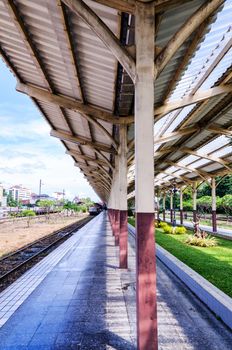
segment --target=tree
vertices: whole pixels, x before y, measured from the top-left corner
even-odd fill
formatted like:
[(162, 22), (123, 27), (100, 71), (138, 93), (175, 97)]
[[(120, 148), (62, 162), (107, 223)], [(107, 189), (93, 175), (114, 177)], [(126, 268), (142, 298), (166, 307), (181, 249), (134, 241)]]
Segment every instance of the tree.
[(50, 211), (53, 205), (54, 205), (54, 201), (50, 200), (39, 200), (37, 204), (40, 207), (44, 208), (45, 212), (46, 210), (47, 216), (46, 218), (49, 219), (49, 217)]
[(197, 199), (197, 208), (199, 211), (201, 213), (205, 215), (207, 213), (211, 212), (212, 206), (212, 200), (211, 196), (202, 196), (202, 197)]
[(229, 175), (223, 178), (219, 176), (215, 178), (217, 183), (220, 181), (220, 182), (217, 187), (217, 195), (221, 197), (225, 196), (226, 195), (232, 195), (232, 175)]
[(221, 200), (221, 204), (225, 211), (227, 217), (227, 221), (228, 223), (229, 216), (232, 215), (232, 195), (230, 194), (223, 196)]
[(18, 205), (18, 201), (14, 200), (11, 194), (8, 194), (7, 199), (7, 205), (10, 207), (17, 207)]
[(27, 217), (27, 227), (28, 227), (30, 226), (31, 218), (37, 215), (35, 213), (33, 210), (24, 210), (22, 211), (20, 216)]

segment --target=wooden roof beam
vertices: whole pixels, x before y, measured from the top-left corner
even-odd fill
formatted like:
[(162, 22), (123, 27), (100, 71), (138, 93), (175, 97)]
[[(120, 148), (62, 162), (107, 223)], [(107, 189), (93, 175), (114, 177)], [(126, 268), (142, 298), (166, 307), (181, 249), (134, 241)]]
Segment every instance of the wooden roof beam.
[(184, 147), (183, 147), (179, 149), (185, 153), (196, 156), (200, 158), (203, 158), (220, 164), (227, 168), (228, 170), (232, 170), (231, 169), (228, 165), (229, 163), (221, 158), (215, 157), (212, 155), (206, 154), (202, 154), (202, 153), (198, 151), (194, 151), (188, 148)]
[(155, 61), (155, 64), (157, 68), (158, 74), (160, 74), (171, 59), (177, 51), (190, 35), (222, 4), (224, 3), (224, 0), (210, 0), (203, 4), (182, 26), (169, 41), (166, 46), (162, 51), (157, 57)]
[(113, 8), (117, 10), (122, 12), (129, 13), (133, 14), (135, 11), (135, 6), (136, 0), (94, 0), (94, 2), (104, 5), (108, 7)]
[(210, 176), (211, 175), (207, 173), (207, 172), (199, 170), (193, 167), (189, 166), (184, 166), (171, 161), (167, 161), (169, 160), (165, 161), (165, 163), (171, 166), (181, 169), (185, 170), (191, 173), (192, 172), (193, 172), (203, 179), (205, 182)]
[(45, 102), (49, 102), (59, 106), (65, 108), (78, 112), (82, 114), (92, 115), (95, 119), (100, 119), (113, 124), (129, 124), (134, 122), (134, 116), (124, 117), (118, 117), (113, 115), (109, 112), (100, 109), (88, 104), (84, 104), (79, 101), (70, 98), (65, 96), (59, 95), (54, 94), (46, 90), (31, 85), (25, 84), (19, 82), (16, 86), (16, 90), (20, 92), (28, 95), (32, 97)]
[(190, 59), (194, 53), (198, 44), (201, 39), (204, 32), (205, 31), (208, 24), (208, 20), (204, 21), (197, 30), (195, 34), (193, 39), (189, 44), (186, 50), (183, 58), (174, 73), (168, 85), (163, 97), (163, 101), (166, 101), (169, 97), (172, 91), (176, 85), (184, 69), (187, 65), (188, 64)]
[(172, 173), (165, 170), (163, 170), (165, 171), (161, 170), (161, 173), (168, 175), (166, 176), (171, 176), (171, 177), (179, 179), (184, 182), (188, 184), (193, 184), (194, 181), (183, 176), (182, 176), (175, 174)]
[(155, 115), (160, 114), (164, 115), (170, 112), (187, 106), (196, 103), (201, 102), (208, 99), (222, 94), (231, 93), (232, 91), (232, 84), (227, 84), (229, 85), (222, 85), (214, 87), (204, 91), (200, 91), (195, 93), (194, 95), (190, 95), (187, 97), (174, 101), (165, 104), (155, 109), (154, 112)]
[(65, 153), (72, 156), (77, 157), (77, 158), (85, 160), (89, 162), (93, 162), (97, 164), (106, 165), (108, 165), (106, 161), (102, 159), (96, 159), (96, 158), (81, 154), (81, 153), (71, 150), (72, 151), (66, 151)]
[(89, 165), (85, 163), (83, 163), (78, 160), (76, 160), (74, 164), (74, 166), (78, 167), (81, 171), (89, 172), (93, 173), (92, 172), (99, 174), (100, 174), (110, 180), (110, 182), (112, 181), (112, 177), (105, 168), (98, 164), (95, 166)]
[(95, 33), (102, 41), (108, 48), (123, 67), (131, 78), (134, 83), (136, 76), (135, 62), (134, 60), (126, 49), (121, 43), (120, 41), (114, 34), (90, 7), (85, 3), (81, 0), (62, 0), (69, 8), (73, 12), (77, 15), (82, 18), (83, 21), (87, 24), (89, 28), (95, 32)]
[(89, 147), (95, 150), (95, 148), (100, 150), (104, 152), (111, 153), (115, 154), (115, 150), (111, 148), (104, 144), (96, 142), (92, 142), (91, 140), (81, 136), (74, 136), (66, 132), (59, 130), (52, 130), (50, 133), (50, 135), (65, 141), (71, 142), (76, 144)]
[(211, 132), (214, 133), (221, 135), (226, 135), (224, 136), (232, 137), (232, 130), (221, 128), (223, 127), (218, 126), (213, 124), (213, 125), (208, 126), (206, 129)]
[(191, 127), (183, 129), (169, 133), (165, 134), (166, 135), (156, 138), (155, 137), (154, 144), (160, 144), (168, 142), (174, 140), (179, 137), (190, 134), (192, 134), (200, 129), (199, 128), (198, 126), (194, 127)]
[[(135, 9), (136, 1), (138, 0), (93, 0), (98, 3), (115, 9), (121, 12), (125, 12), (127, 13), (134, 14), (135, 13)], [(180, 5), (186, 2), (192, 0), (154, 0), (155, 12), (158, 13), (162, 12), (174, 6)], [(140, 0), (141, 2), (144, 0)]]

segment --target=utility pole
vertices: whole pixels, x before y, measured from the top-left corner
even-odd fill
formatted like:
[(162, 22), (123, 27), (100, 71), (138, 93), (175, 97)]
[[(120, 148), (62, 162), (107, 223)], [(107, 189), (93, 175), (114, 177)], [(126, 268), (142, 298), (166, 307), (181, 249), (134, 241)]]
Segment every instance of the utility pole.
[(41, 190), (42, 184), (42, 180), (40, 178), (39, 185), (39, 198), (41, 195)]
[(40, 178), (39, 185), (39, 198), (41, 195), (41, 189), (43, 184), (41, 179)]

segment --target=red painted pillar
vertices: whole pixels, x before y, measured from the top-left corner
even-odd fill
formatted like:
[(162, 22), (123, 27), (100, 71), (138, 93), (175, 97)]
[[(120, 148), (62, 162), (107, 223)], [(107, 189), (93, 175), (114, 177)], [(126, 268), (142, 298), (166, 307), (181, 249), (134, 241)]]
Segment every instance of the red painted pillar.
[(119, 237), (120, 255), (120, 268), (127, 269), (128, 265), (128, 229), (127, 224), (128, 226), (127, 219), (127, 210), (120, 210), (120, 233)]
[(194, 232), (197, 232), (197, 227), (199, 226), (195, 223), (197, 223), (197, 211), (195, 210), (193, 210), (193, 217), (194, 227), (193, 225), (194, 229)]
[(136, 213), (136, 231), (138, 234), (136, 235), (137, 247), (137, 260), (136, 264), (137, 272), (137, 317), (138, 339), (138, 349), (146, 350), (154, 350), (158, 349), (157, 338), (157, 319), (156, 296), (156, 271), (155, 254), (154, 231), (154, 213)]
[(165, 209), (163, 209), (163, 221), (165, 221)]
[(212, 178), (212, 226), (213, 232), (217, 232), (217, 225), (216, 208), (216, 183), (215, 178)]
[(181, 208), (180, 213), (180, 223), (182, 226), (183, 222), (183, 211)]
[(115, 234), (115, 209), (112, 209), (112, 232), (114, 236)]
[(195, 224), (197, 221), (197, 211), (195, 210), (193, 210), (193, 220)]
[(170, 220), (172, 224), (173, 221), (173, 209), (170, 209)]
[(120, 211), (117, 209), (113, 210), (115, 211), (115, 217), (114, 228), (115, 244), (117, 246), (119, 246), (119, 239), (120, 223)]
[(216, 233), (217, 231), (217, 221), (216, 214), (216, 210), (212, 210), (212, 224), (213, 232)]

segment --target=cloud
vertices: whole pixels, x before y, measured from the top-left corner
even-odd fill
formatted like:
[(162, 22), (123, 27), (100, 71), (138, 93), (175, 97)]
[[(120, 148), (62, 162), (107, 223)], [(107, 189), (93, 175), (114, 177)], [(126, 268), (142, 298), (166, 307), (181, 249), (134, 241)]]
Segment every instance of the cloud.
[(45, 193), (51, 194), (56, 191), (61, 191), (64, 189), (70, 199), (77, 195), (83, 197), (91, 197), (94, 201), (99, 199), (87, 182), (83, 175), (73, 163), (73, 159), (65, 154), (65, 149), (59, 140), (50, 136), (50, 127), (46, 122), (29, 98), (21, 94), (15, 92), (15, 81), (6, 69), (4, 65), (0, 62), (1, 77), (0, 84), (1, 93), (0, 98), (0, 183), (4, 183), (9, 187), (15, 184), (21, 184), (29, 188), (34, 192), (38, 193), (40, 178), (43, 182), (42, 191)]

